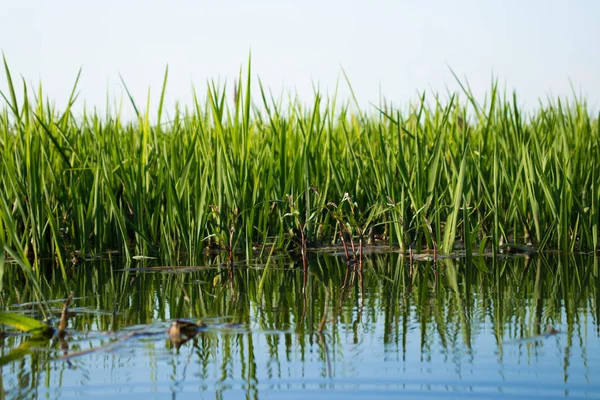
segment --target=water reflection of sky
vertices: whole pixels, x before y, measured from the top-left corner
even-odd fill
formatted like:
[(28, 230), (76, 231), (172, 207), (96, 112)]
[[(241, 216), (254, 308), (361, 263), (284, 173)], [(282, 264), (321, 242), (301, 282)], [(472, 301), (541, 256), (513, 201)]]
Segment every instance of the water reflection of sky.
[[(461, 341), (445, 347), (435, 338), (428, 348), (421, 350), (421, 330), (412, 328), (407, 334), (406, 344), (383, 343), (384, 325), (376, 322), (369, 330), (359, 330), (358, 341), (341, 325), (321, 336), (327, 342), (331, 366), (329, 370), (321, 339), (317, 337), (302, 350), (296, 334), (255, 332), (235, 334), (222, 331), (200, 333), (216, 340), (219, 347), (208, 351), (209, 359), (206, 363), (193, 342), (188, 342), (178, 352), (166, 346), (166, 336), (161, 336), (129, 343), (112, 353), (103, 352), (74, 359), (71, 369), (63, 369), (64, 365), (56, 363), (49, 374), (51, 389), (39, 388), (44, 397), (94, 396), (99, 397), (128, 396), (165, 396), (172, 391), (180, 398), (197, 396), (199, 392), (210, 399), (220, 393), (226, 397), (243, 398), (247, 395), (262, 397), (268, 394), (281, 398), (348, 396), (352, 397), (435, 396), (439, 395), (461, 397), (469, 396), (494, 398), (500, 395), (524, 397), (575, 397), (599, 394), (598, 383), (593, 381), (599, 370), (599, 340), (591, 324), (584, 330), (581, 338), (560, 334), (524, 341), (512, 341), (499, 349), (490, 330), (482, 326), (481, 332), (472, 339), (472, 350), (467, 349)], [(222, 347), (230, 347), (231, 354), (229, 362)]]
[[(95, 397), (160, 398), (171, 396), (178, 398), (324, 398), (337, 397), (396, 398), (400, 396), (417, 397), (494, 398), (597, 397), (600, 393), (600, 385), (594, 377), (600, 376), (600, 342), (594, 314), (594, 296), (597, 289), (593, 284), (583, 294), (589, 307), (575, 307), (567, 301), (552, 299), (552, 314), (541, 313), (556, 322), (552, 326), (560, 332), (548, 335), (536, 334), (535, 317), (550, 302), (530, 300), (523, 304), (524, 309), (510, 309), (513, 314), (501, 328), (495, 325), (493, 294), (472, 293), (469, 303), (454, 303), (457, 299), (451, 290), (437, 296), (430, 290), (428, 302), (418, 304), (418, 292), (406, 292), (394, 301), (395, 312), (390, 311), (389, 304), (376, 289), (382, 282), (365, 274), (365, 284), (370, 290), (352, 292), (340, 305), (339, 299), (330, 300), (324, 331), (320, 333), (307, 322), (310, 318), (318, 325), (322, 315), (322, 297), (313, 296), (314, 316), (307, 312), (303, 322), (297, 314), (287, 323), (288, 310), (276, 303), (266, 325), (264, 313), (269, 309), (250, 301), (248, 321), (238, 326), (227, 326), (228, 316), (215, 316), (206, 320), (209, 327), (176, 350), (164, 332), (169, 325), (169, 320), (122, 330), (117, 336), (146, 329), (149, 335), (136, 337), (113, 347), (64, 361), (49, 361), (39, 366), (25, 358), (26, 365), (14, 363), (2, 367), (3, 387), (9, 398), (29, 393), (41, 398)], [(69, 351), (83, 350), (109, 343), (110, 334), (73, 331)], [(468, 310), (461, 319), (457, 314), (457, 304)], [(37, 368), (40, 372), (37, 383), (31, 370)], [(499, 330), (504, 332), (499, 343), (496, 334)], [(18, 386), (34, 389), (17, 391)], [(300, 270), (285, 273), (301, 274)]]

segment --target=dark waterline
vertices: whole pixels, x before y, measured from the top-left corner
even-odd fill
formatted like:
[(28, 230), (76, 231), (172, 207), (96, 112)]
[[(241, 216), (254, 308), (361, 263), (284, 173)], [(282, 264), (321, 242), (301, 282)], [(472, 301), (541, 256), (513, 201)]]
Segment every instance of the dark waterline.
[[(311, 260), (307, 274), (293, 261), (271, 264), (265, 272), (264, 265), (238, 266), (231, 270), (216, 263), (203, 268), (154, 270), (148, 260), (124, 266), (107, 260), (75, 266), (65, 283), (57, 270), (44, 286), (45, 296), (57, 313), (69, 291), (76, 293), (65, 351), (57, 339), (1, 367), (1, 388), (6, 398), (126, 397), (131, 398), (347, 398), (449, 397), (462, 398), (545, 398), (549, 397), (596, 398), (600, 395), (600, 347), (598, 258), (594, 256), (541, 255), (511, 259), (475, 259), (471, 266), (461, 260), (409, 263), (395, 253), (369, 257), (362, 272), (348, 266), (338, 257), (323, 255)], [(2, 296), (3, 309), (37, 315), (31, 292), (19, 277), (18, 266), (6, 264)], [(174, 343), (165, 332), (173, 319), (202, 320), (208, 327), (183, 344)], [(23, 336), (4, 337), (0, 356), (5, 357), (30, 338)], [(258, 298), (262, 278), (262, 297)]]

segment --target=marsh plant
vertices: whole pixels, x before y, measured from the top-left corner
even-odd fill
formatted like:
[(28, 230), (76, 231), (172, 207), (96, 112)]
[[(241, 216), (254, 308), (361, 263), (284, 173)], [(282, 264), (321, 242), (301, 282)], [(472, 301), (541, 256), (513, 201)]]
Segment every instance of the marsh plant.
[[(250, 62), (231, 103), (227, 87), (210, 82), (203, 97), (195, 94), (188, 108), (177, 106), (167, 119), (163, 106), (168, 74), (166, 70), (157, 116), (145, 111), (129, 96), (136, 118), (126, 122), (119, 113), (75, 115), (72, 109), (77, 97), (77, 78), (65, 109), (57, 109), (47, 100), (41, 86), (35, 91), (16, 85), (5, 59), (6, 87), (0, 90), (5, 103), (0, 113), (0, 233), (1, 257), (9, 256), (32, 274), (39, 259), (52, 256), (60, 266), (113, 250), (129, 258), (141, 255), (159, 257), (164, 260), (197, 259), (208, 245), (252, 257), (257, 246), (272, 243), (279, 249), (288, 248), (290, 223), (300, 230), (303, 249), (308, 244), (331, 244), (347, 237), (360, 245), (366, 232), (380, 239), (378, 244), (413, 251), (434, 250), (444, 255), (454, 251), (458, 242), (470, 255), (472, 251), (496, 253), (500, 243), (528, 244), (540, 250), (591, 251), (597, 249), (600, 187), (600, 119), (590, 113), (584, 99), (551, 99), (527, 115), (519, 108), (517, 96), (500, 92), (494, 81), (483, 104), (475, 99), (467, 86), (445, 99), (423, 93), (414, 104), (400, 109), (384, 103), (370, 111), (359, 110), (356, 101), (344, 102), (316, 91), (309, 107), (292, 97), (287, 104), (270, 96), (259, 81), (260, 98), (252, 98)], [(292, 202), (292, 210), (273, 206), (276, 202)]]

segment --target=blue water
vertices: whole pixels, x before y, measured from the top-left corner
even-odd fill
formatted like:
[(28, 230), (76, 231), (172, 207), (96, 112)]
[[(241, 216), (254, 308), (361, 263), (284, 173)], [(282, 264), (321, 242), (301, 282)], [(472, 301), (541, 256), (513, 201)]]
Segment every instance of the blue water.
[[(570, 300), (523, 295), (524, 304), (508, 296), (503, 299), (485, 291), (461, 294), (451, 290), (437, 297), (431, 287), (416, 301), (418, 288), (403, 292), (391, 303), (385, 296), (385, 278), (372, 276), (364, 291), (351, 290), (342, 302), (339, 298), (329, 300), (322, 333), (318, 331), (323, 312), (324, 299), (318, 296), (308, 297), (304, 307), (302, 294), (292, 298), (295, 302), (257, 303), (241, 295), (249, 314), (238, 324), (231, 326), (226, 323), (237, 320), (236, 314), (204, 316), (207, 328), (177, 349), (165, 333), (174, 316), (157, 312), (153, 322), (126, 326), (114, 333), (102, 329), (98, 317), (109, 311), (80, 307), (77, 318), (89, 318), (90, 324), (86, 330), (71, 329), (66, 360), (57, 343), (2, 367), (2, 388), (5, 398), (63, 399), (67, 398), (190, 399), (204, 398), (213, 399), (272, 398), (277, 399), (318, 398), (472, 398), (477, 399), (524, 398), (600, 398), (600, 336), (596, 314), (597, 285), (591, 284), (576, 308)], [(3, 355), (27, 338), (17, 336), (4, 339)], [(281, 272), (296, 276), (300, 271)], [(222, 301), (235, 301), (225, 295)], [(545, 332), (547, 325), (555, 330)], [(137, 335), (120, 341), (132, 333)], [(91, 353), (76, 353), (91, 349)]]

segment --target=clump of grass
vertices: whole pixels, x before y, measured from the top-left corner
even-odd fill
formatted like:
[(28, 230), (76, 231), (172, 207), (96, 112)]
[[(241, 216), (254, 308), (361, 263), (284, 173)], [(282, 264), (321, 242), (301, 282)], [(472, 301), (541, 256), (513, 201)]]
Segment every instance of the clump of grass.
[[(211, 240), (231, 253), (238, 250), (252, 257), (253, 245), (276, 235), (276, 245), (282, 248), (290, 224), (289, 211), (272, 205), (292, 198), (294, 224), (300, 231), (303, 245), (330, 241), (337, 236), (342, 222), (361, 243), (364, 234), (373, 227), (389, 245), (451, 254), (458, 239), (469, 249), (496, 252), (501, 240), (523, 244), (529, 242), (538, 249), (595, 250), (598, 246), (600, 179), (600, 120), (589, 113), (584, 99), (555, 99), (528, 116), (517, 107), (517, 97), (499, 93), (495, 82), (485, 103), (480, 105), (467, 88), (445, 101), (422, 94), (417, 103), (402, 111), (383, 103), (375, 113), (364, 112), (317, 93), (310, 108), (293, 99), (285, 106), (269, 97), (261, 86), (260, 102), (251, 100), (251, 70), (236, 91), (232, 108), (228, 104), (225, 87), (208, 84), (205, 103), (196, 96), (190, 108), (177, 107), (171, 119), (166, 122), (162, 107), (167, 80), (165, 76), (156, 126), (150, 123), (151, 116), (130, 98), (138, 120), (124, 123), (119, 113), (102, 117), (88, 111), (77, 117), (72, 112), (78, 77), (66, 109), (58, 110), (45, 101), (41, 86), (34, 95), (23, 83), (23, 101), (17, 102), (16, 88), (5, 60), (8, 88), (1, 91), (6, 103), (0, 114), (0, 243), (7, 254), (27, 265), (44, 256), (54, 256), (61, 268), (74, 253), (82, 257), (113, 249), (129, 257), (141, 254), (172, 260), (185, 256), (193, 260), (200, 256)], [(337, 217), (329, 203), (351, 196), (350, 209)], [(354, 204), (369, 212), (357, 213)], [(318, 188), (318, 197), (309, 188)]]

